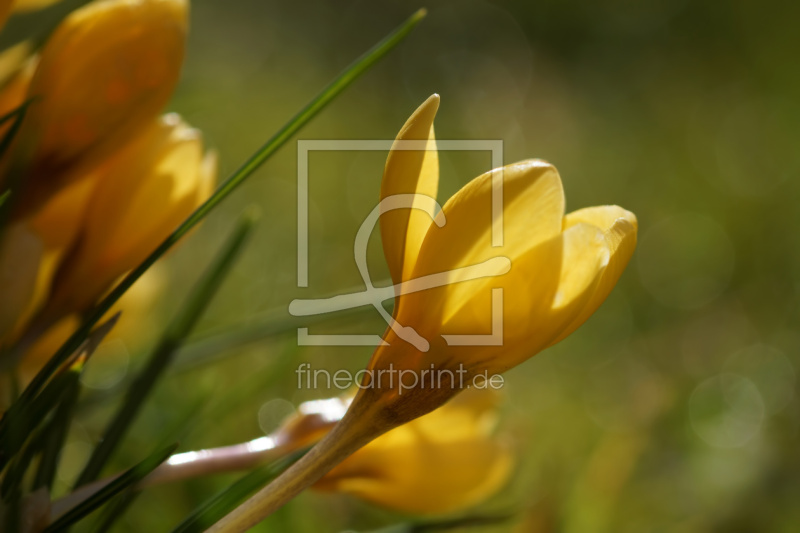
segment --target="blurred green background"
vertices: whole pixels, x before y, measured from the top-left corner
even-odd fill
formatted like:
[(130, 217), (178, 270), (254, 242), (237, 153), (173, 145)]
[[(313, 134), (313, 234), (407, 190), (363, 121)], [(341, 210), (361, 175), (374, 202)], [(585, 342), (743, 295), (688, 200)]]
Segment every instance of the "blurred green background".
[[(443, 97), (435, 128), (439, 139), (501, 139), (506, 163), (537, 156), (558, 166), (570, 209), (616, 203), (638, 214), (639, 248), (615, 292), (592, 319), (567, 340), (508, 373), (503, 425), (514, 433), (520, 464), (507, 488), (475, 512), (515, 512), (514, 519), (484, 531), (552, 532), (792, 532), (800, 530), (800, 402), (797, 391), (800, 266), (800, 182), (800, 72), (798, 68), (800, 4), (776, 1), (690, 2), (686, 0), (516, 1), (382, 2), (338, 1), (193, 0), (189, 52), (181, 84), (170, 107), (203, 131), (207, 144), (220, 152), (220, 177), (230, 173), (342, 68), (423, 4), (430, 14), (408, 39), (300, 133), (302, 139), (392, 139), (413, 109), (435, 91)], [(310, 160), (310, 288), (296, 289), (296, 142), (278, 153), (165, 262), (169, 282), (152, 315), (156, 324), (139, 339), (150, 337), (168, 319), (245, 207), (258, 204), (264, 216), (254, 239), (200, 325), (196, 337), (225, 333), (229, 349), (201, 343), (186, 351), (216, 355), (200, 364), (180, 364), (160, 385), (117, 460), (119, 469), (137, 460), (158, 441), (178, 435), (185, 450), (236, 443), (268, 433), (299, 402), (337, 392), (297, 390), (294, 368), (303, 361), (317, 368), (362, 368), (370, 356), (369, 348), (298, 347), (294, 332), (262, 338), (269, 324), (290, 324), (288, 301), (343, 292), (361, 283), (351, 253), (356, 230), (377, 201), (385, 152), (313, 153)], [(408, 520), (346, 497), (307, 493), (266, 521), (256, 531), (367, 531)], [(127, 514), (120, 531), (163, 531), (237, 476), (218, 476), (146, 491)], [(116, 402), (114, 383), (138, 364), (142, 342), (109, 355), (111, 378), (96, 380), (68, 446), (63, 480), (71, 480)], [(491, 165), (489, 153), (445, 152), (441, 156), (440, 202)], [(382, 333), (384, 325), (374, 312), (311, 326), (311, 333), (347, 332)], [(376, 232), (369, 253), (373, 281), (388, 277)]]

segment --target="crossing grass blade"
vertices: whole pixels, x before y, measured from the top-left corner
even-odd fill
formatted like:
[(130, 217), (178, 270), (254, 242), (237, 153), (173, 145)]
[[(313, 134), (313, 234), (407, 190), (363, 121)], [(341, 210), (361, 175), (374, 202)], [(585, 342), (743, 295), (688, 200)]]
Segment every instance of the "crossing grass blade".
[(46, 418), (49, 413), (60, 401), (73, 379), (71, 371), (57, 375), (45, 388), (42, 393), (17, 416), (13, 419), (13, 423), (5, 426), (0, 437), (2, 444), (0, 451), (0, 469), (6, 466), (23, 447), (37, 428)]
[(45, 486), (51, 492), (62, 450), (66, 440), (81, 388), (77, 375), (74, 380), (67, 385), (62, 398), (55, 410), (52, 417), (44, 431), (47, 436), (42, 448), (42, 452), (33, 485), (34, 490)]
[(128, 509), (136, 500), (141, 493), (135, 488), (129, 488), (123, 493), (119, 495), (105, 508), (97, 525), (93, 530), (97, 533), (105, 533), (111, 530), (113, 526), (125, 513)]
[(84, 518), (123, 491), (137, 483), (172, 455), (179, 445), (175, 444), (167, 448), (157, 451), (135, 466), (125, 472), (91, 496), (68, 511), (43, 530), (43, 533), (49, 533), (64, 532), (71, 526)]

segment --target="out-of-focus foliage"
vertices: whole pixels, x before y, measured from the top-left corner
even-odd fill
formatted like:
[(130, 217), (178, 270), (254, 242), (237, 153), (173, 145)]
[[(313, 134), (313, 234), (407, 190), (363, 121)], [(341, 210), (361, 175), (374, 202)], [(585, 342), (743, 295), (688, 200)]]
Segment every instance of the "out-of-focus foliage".
[[(505, 162), (539, 156), (560, 168), (570, 209), (604, 203), (624, 205), (639, 216), (640, 244), (629, 269), (599, 312), (568, 339), (506, 375), (509, 404), (504, 423), (515, 432), (520, 464), (510, 486), (481, 509), (519, 512), (515, 519), (491, 531), (639, 532), (644, 531), (793, 531), (800, 522), (800, 401), (798, 397), (800, 256), (798, 195), (800, 191), (800, 78), (796, 64), (800, 43), (796, 28), (800, 5), (779, 1), (718, 3), (680, 0), (651, 2), (501, 1), (454, 0), (428, 3), (429, 15), (414, 35), (302, 132), (303, 139), (391, 139), (416, 104), (435, 91), (442, 95), (437, 139), (503, 139)], [(186, 69), (170, 108), (203, 131), (207, 144), (219, 151), (221, 176), (228, 173), (350, 60), (419, 6), (401, 2), (193, 1)], [(156, 313), (166, 321), (199, 273), (196, 265), (219, 245), (245, 204), (259, 203), (266, 220), (199, 328), (208, 331), (284, 316), (290, 299), (332, 294), (361, 283), (352, 256), (353, 239), (361, 222), (377, 202), (385, 152), (312, 152), (310, 156), (310, 288), (296, 289), (297, 151), (287, 146), (166, 261), (173, 277)], [(165, 379), (116, 460), (120, 469), (140, 459), (137, 448), (179, 433), (183, 449), (233, 444), (273, 430), (294, 403), (336, 395), (339, 391), (298, 389), (294, 370), (301, 361), (319, 368), (360, 370), (369, 356), (370, 348), (298, 347), (294, 334), (228, 352), (214, 364), (171, 374)], [(398, 521), (398, 517), (347, 497), (308, 493), (260, 525), (257, 531), (365, 531)], [(127, 513), (120, 526), (124, 531), (162, 530), (179, 522), (197, 503), (232, 480), (228, 475), (149, 490), (135, 503), (148, 511)], [(62, 477), (70, 481), (116, 402), (87, 399), (80, 408), (83, 423), (72, 430)], [(441, 152), (441, 200), (490, 166), (490, 153)], [(384, 325), (374, 312), (311, 328), (311, 332), (382, 333)], [(369, 252), (373, 280), (389, 278), (376, 232)], [(113, 380), (97, 378), (85, 385), (100, 395)], [(116, 356), (132, 369), (141, 361), (134, 352)]]

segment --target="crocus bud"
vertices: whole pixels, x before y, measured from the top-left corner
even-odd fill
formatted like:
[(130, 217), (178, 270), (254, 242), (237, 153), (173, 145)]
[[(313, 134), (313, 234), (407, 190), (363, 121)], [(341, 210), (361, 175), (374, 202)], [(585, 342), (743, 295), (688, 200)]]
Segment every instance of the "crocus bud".
[(23, 172), (25, 187), (18, 209), (24, 213), (39, 205), (66, 183), (84, 174), (86, 170), (136, 136), (153, 121), (170, 97), (177, 81), (184, 55), (188, 8), (186, 0), (106, 0), (91, 3), (71, 13), (57, 28), (45, 44), (26, 95), (34, 100), (15, 142), (16, 161), (9, 172)]
[(397, 511), (416, 514), (441, 514), (461, 511), (474, 506), (494, 494), (508, 479), (514, 461), (507, 440), (495, 435), (497, 396), (491, 389), (471, 389), (431, 413), (390, 431), (366, 445), (333, 469), (313, 487), (318, 490), (346, 493)]
[[(386, 344), (377, 348), (370, 363), (371, 380), (362, 392), (363, 400), (373, 404), (396, 423), (424, 414), (472, 383), (476, 378), (502, 373), (558, 341), (580, 326), (608, 296), (631, 256), (636, 242), (636, 218), (632, 213), (615, 206), (588, 208), (565, 216), (565, 202), (560, 178), (554, 166), (536, 159), (511, 164), (475, 178), (448, 200), (438, 213), (424, 213), (417, 226), (397, 224), (388, 218), (382, 233), (405, 233), (406, 248), (402, 266), (395, 265), (391, 272), (402, 271), (404, 284), (411, 289), (417, 279), (438, 277), (435, 286), (421, 290), (400, 289), (392, 322), (384, 337)], [(417, 195), (428, 196), (433, 171), (423, 166), (395, 168), (396, 155), (389, 154), (382, 189), (382, 201), (388, 199), (387, 191), (402, 190), (408, 194), (408, 184), (418, 184)], [(402, 140), (408, 131), (431, 130), (439, 97), (429, 98), (409, 119), (397, 139)], [(440, 378), (402, 390), (403, 385), (387, 383), (390, 369), (414, 373), (418, 382), (422, 371), (427, 369)], [(494, 204), (500, 189), (502, 183), (502, 219), (498, 219)], [(388, 261), (397, 261), (394, 255), (386, 253)], [(500, 240), (493, 224), (500, 224)]]
[(161, 118), (144, 131), (140, 137), (104, 164), (90, 178), (96, 182), (84, 214), (82, 232), (78, 241), (64, 259), (54, 280), (52, 294), (43, 314), (51, 321), (72, 313), (85, 311), (125, 273), (143, 260), (190, 214), (210, 195), (216, 173), (216, 156), (212, 153), (204, 155), (201, 134), (187, 125), (176, 115), (170, 114)]

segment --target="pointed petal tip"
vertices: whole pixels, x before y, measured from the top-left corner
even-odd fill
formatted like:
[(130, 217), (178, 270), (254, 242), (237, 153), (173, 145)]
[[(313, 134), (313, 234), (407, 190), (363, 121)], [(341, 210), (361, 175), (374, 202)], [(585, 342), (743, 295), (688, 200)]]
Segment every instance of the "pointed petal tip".
[(425, 100), (419, 107), (417, 111), (425, 110), (429, 110), (434, 113), (437, 111), (440, 103), (440, 96), (436, 93), (434, 93)]

